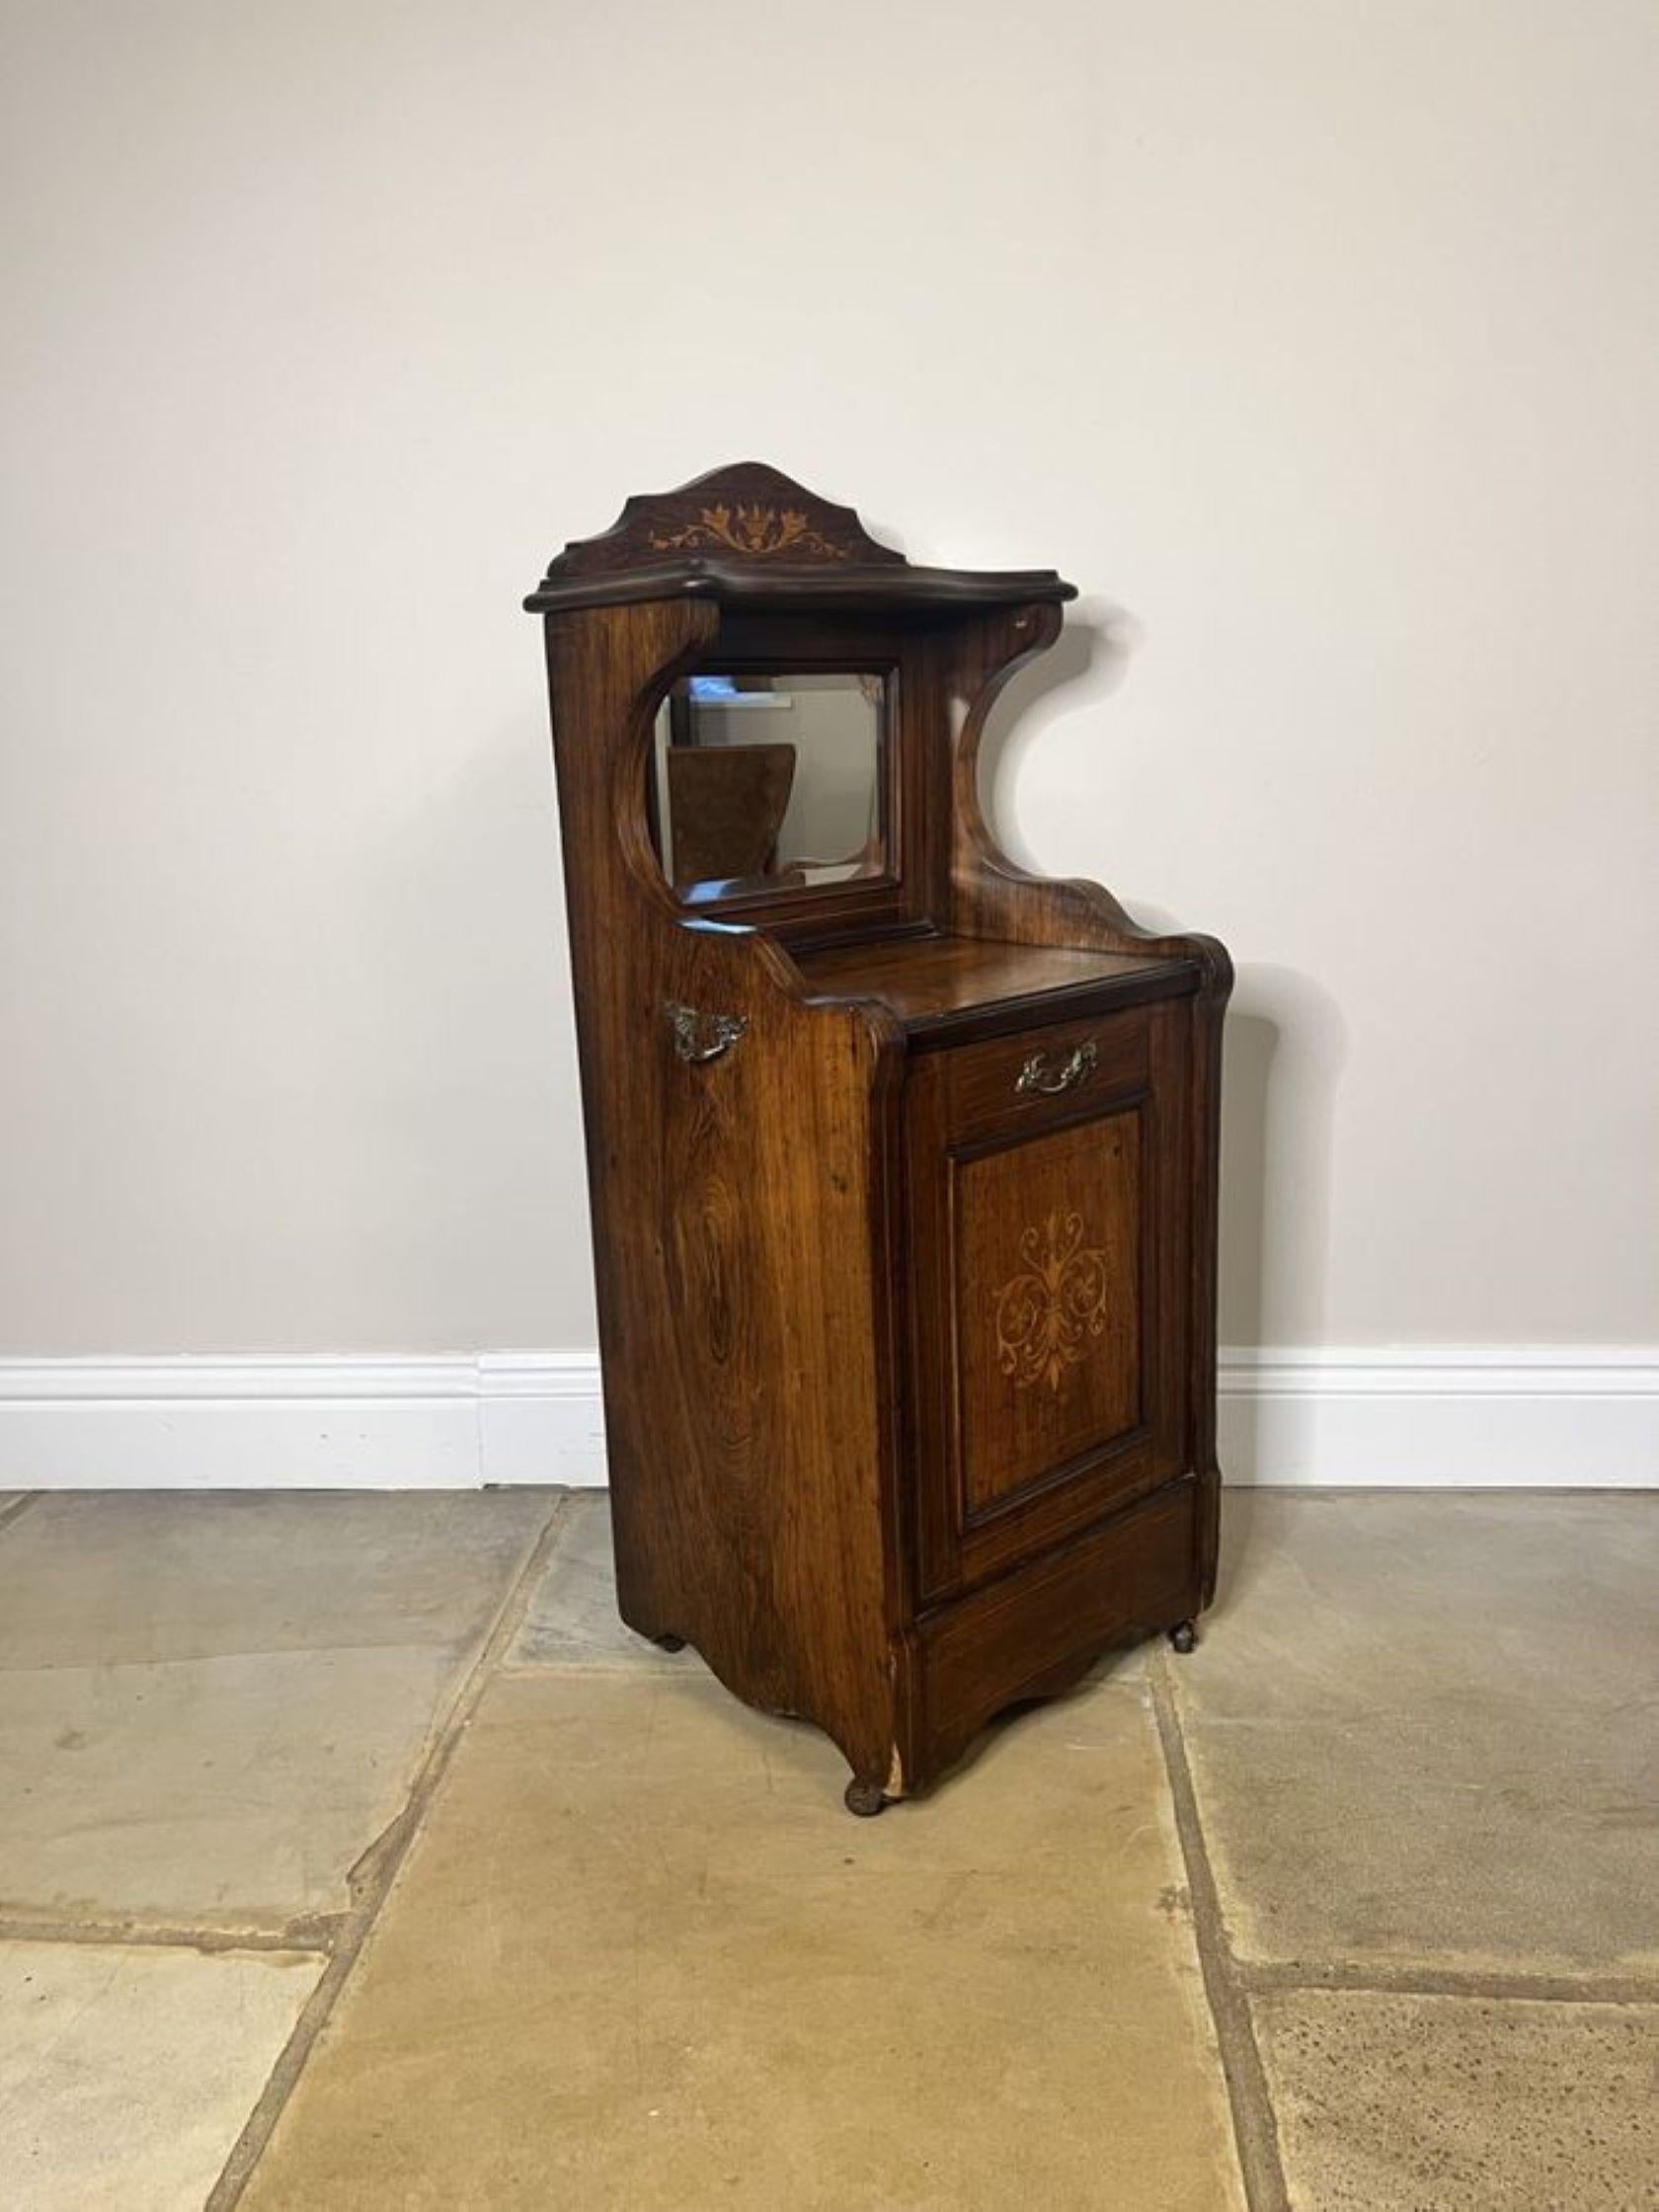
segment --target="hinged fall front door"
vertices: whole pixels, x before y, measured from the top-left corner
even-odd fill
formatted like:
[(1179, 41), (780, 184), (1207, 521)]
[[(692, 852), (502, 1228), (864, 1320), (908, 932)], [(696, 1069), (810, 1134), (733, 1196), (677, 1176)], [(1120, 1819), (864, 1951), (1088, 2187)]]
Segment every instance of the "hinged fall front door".
[(1179, 1001), (916, 1058), (908, 1084), (908, 1113), (916, 1544), (922, 1602), (944, 1598), (1025, 1560), (1182, 1470), (1178, 1304), (1188, 1277), (1187, 1214), (1179, 1170), (1189, 1007)]

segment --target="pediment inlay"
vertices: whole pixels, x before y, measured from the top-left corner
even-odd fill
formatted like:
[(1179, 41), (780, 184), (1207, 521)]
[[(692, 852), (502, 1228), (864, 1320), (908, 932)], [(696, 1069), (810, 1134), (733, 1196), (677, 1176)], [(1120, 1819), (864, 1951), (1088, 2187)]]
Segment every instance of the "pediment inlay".
[(906, 567), (904, 555), (870, 537), (853, 509), (827, 501), (770, 465), (749, 462), (718, 469), (671, 492), (631, 496), (611, 529), (592, 538), (573, 542), (549, 565), (548, 581), (610, 573), (671, 560), (704, 557), (778, 565), (813, 564)]

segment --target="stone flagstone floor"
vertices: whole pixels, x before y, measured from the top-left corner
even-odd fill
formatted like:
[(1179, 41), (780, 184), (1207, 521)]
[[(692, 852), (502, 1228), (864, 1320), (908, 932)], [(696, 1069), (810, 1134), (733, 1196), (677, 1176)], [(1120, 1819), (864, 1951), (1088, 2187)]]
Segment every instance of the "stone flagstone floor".
[(813, 1730), (748, 1713), (696, 1661), (640, 1643), (615, 1619), (602, 1493), (456, 1494), (68, 1494), (0, 1498), (0, 2203), (10, 2212), (312, 2212), (847, 2208), (911, 2212), (1634, 2212), (1659, 2206), (1659, 1500), (1634, 1495), (1234, 1493), (1228, 1500), (1223, 1598), (1191, 1659), (1150, 1648), (1107, 1661), (1079, 1693), (999, 1724), (933, 1798), (856, 1823), (840, 1809), (838, 1757)]

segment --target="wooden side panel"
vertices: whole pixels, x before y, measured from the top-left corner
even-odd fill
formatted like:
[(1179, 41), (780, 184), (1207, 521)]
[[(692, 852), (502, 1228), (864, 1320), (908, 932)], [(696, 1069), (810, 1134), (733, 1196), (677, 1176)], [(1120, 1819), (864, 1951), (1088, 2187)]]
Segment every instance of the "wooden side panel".
[(620, 1604), (625, 1619), (645, 1635), (685, 1637), (742, 1698), (812, 1718), (837, 1741), (860, 1777), (887, 1780), (899, 1732), (893, 1640), (899, 1634), (884, 1475), (894, 1401), (887, 1282), (888, 1136), (898, 1032), (858, 1006), (808, 1008), (792, 993), (788, 962), (752, 932), (689, 923), (675, 911), (649, 846), (642, 805), (651, 715), (668, 682), (707, 644), (712, 609), (682, 600), (559, 614), (547, 626), (584, 1094)]

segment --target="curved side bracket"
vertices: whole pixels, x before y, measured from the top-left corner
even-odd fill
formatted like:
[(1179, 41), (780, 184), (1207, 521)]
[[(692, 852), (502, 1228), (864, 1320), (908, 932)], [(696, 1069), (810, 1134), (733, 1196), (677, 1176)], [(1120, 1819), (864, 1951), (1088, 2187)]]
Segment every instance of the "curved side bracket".
[(964, 933), (1014, 942), (1139, 953), (1196, 960), (1204, 974), (1203, 991), (1224, 1001), (1233, 979), (1226, 949), (1212, 937), (1195, 934), (1157, 935), (1141, 927), (1106, 888), (1088, 880), (1040, 878), (1019, 867), (999, 846), (984, 815), (979, 789), (980, 748), (989, 711), (1012, 676), (1058, 639), (1064, 618), (1059, 606), (1042, 603), (992, 611), (958, 627), (946, 672), (953, 741), (954, 840), (951, 861), (951, 924)]

